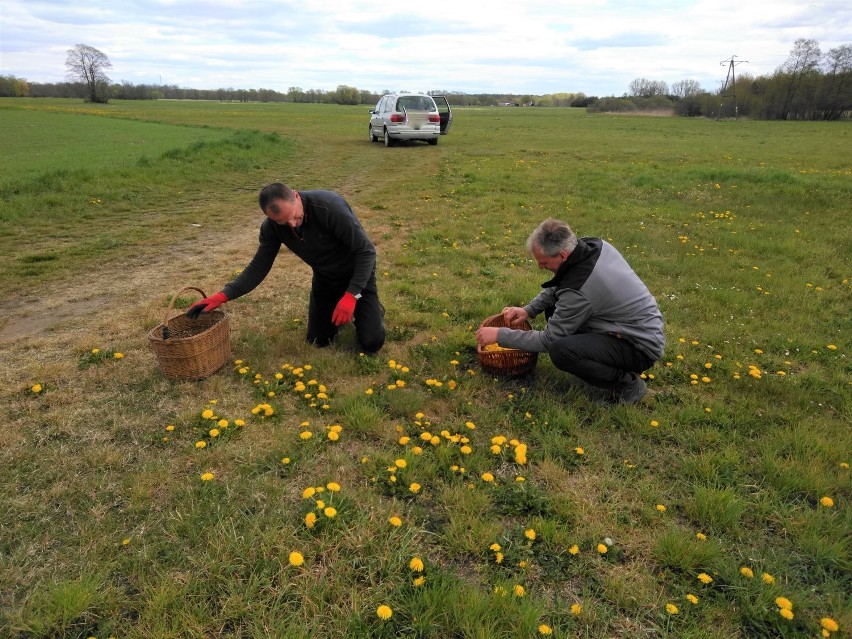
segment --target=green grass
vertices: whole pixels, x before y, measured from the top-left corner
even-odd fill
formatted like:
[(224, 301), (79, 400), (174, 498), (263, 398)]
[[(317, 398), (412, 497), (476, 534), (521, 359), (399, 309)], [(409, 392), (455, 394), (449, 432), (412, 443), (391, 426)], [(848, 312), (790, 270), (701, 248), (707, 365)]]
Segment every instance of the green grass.
[[(0, 199), (2, 403), (0, 458), (0, 635), (14, 637), (535, 637), (544, 623), (565, 637), (815, 637), (828, 616), (846, 633), (852, 623), (849, 361), (849, 224), (851, 130), (843, 123), (729, 122), (589, 114), (573, 109), (458, 109), (451, 133), (438, 144), (388, 148), (367, 142), (365, 107), (122, 101), (98, 106), (59, 100), (3, 99), (0, 112), (5, 122), (63, 122), (62, 131), (96, 131), (51, 142), (41, 127), (16, 127), (22, 147), (47, 146), (42, 161), (20, 160), (3, 146)], [(543, 356), (533, 377), (505, 380), (481, 373), (472, 334), (483, 317), (533, 297), (546, 277), (523, 252), (525, 238), (544, 216), (565, 217), (580, 234), (609, 237), (656, 294), (666, 319), (667, 353), (648, 379), (653, 395), (640, 405), (608, 407), (592, 401)], [(291, 256), (282, 253), (266, 282), (249, 296), (229, 303), (234, 358), (242, 361), (200, 382), (169, 382), (160, 374), (145, 333), (161, 321), (170, 297), (190, 283), (212, 293), (248, 262), (257, 238), (259, 186), (279, 178), (298, 188), (331, 188), (347, 197), (377, 245), (379, 283), (391, 339), (377, 359), (353, 353), (351, 328), (332, 349), (316, 350), (303, 343), (309, 273)], [(120, 153), (142, 131), (160, 146), (137, 155)], [(782, 619), (774, 600), (781, 595), (794, 602), (794, 620)], [(380, 603), (394, 609), (388, 622), (375, 615)], [(526, 464), (514, 456), (517, 443), (528, 446)], [(316, 505), (319, 498), (337, 510), (331, 519)], [(304, 565), (289, 565), (292, 550), (304, 554)], [(306, 499), (303, 490), (340, 484)], [(423, 573), (410, 569), (413, 556), (423, 560)], [(181, 293), (176, 309), (196, 299)]]

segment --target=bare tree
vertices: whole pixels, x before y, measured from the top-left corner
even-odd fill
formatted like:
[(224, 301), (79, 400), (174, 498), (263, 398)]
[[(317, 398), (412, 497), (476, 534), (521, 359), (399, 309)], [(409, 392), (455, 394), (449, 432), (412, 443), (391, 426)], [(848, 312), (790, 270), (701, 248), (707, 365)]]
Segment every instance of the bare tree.
[(646, 97), (663, 96), (668, 93), (668, 85), (663, 81), (654, 81), (643, 78), (636, 78), (629, 84), (630, 95), (637, 97)]
[(820, 93), (818, 106), (822, 112), (822, 117), (827, 120), (837, 119), (846, 111), (852, 108), (852, 45), (846, 44), (830, 50), (824, 56), (825, 72), (822, 89)]
[(67, 77), (71, 80), (82, 82), (86, 85), (88, 92), (88, 100), (97, 103), (108, 103), (107, 89), (110, 81), (103, 69), (111, 68), (112, 64), (104, 53), (93, 47), (82, 44), (78, 44), (67, 51), (67, 57), (65, 65), (67, 70)]
[(671, 86), (671, 94), (681, 98), (685, 98), (699, 94), (702, 90), (700, 85), (697, 81), (689, 79), (674, 82)]
[(817, 40), (800, 38), (796, 40), (787, 60), (779, 69), (781, 73), (787, 76), (787, 89), (780, 116), (784, 120), (788, 119), (793, 104), (803, 80), (817, 70), (822, 55)]

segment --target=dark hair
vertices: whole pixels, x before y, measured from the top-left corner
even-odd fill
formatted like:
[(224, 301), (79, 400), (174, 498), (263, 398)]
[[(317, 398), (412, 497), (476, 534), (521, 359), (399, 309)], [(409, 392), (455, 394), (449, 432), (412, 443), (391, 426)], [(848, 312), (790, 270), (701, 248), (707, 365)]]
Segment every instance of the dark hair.
[[(279, 182), (275, 182), (263, 187), (260, 192), (258, 200), (261, 210), (265, 213), (275, 200), (283, 200), (289, 202), (295, 201), (295, 193), (291, 188), (284, 184)], [(275, 209), (272, 211), (278, 213)]]
[(554, 257), (564, 251), (571, 255), (577, 244), (577, 238), (567, 223), (549, 217), (541, 223), (529, 237), (527, 241), (527, 250), (532, 253), (533, 248), (538, 248), (542, 254), (548, 257)]

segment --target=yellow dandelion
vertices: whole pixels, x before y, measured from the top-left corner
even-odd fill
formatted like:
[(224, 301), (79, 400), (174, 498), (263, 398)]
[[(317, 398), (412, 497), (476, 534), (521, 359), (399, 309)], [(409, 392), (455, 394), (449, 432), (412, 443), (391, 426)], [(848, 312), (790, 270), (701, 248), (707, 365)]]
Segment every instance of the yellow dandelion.
[(650, 422), (650, 426), (655, 428), (659, 427), (659, 422), (656, 420), (651, 420)]
[(792, 610), (785, 608), (780, 608), (779, 611), (780, 616), (788, 620), (792, 620), (794, 618), (794, 614)]
[(577, 455), (584, 455), (585, 452), (583, 448), (581, 447), (576, 447), (574, 450)]
[(535, 530), (531, 528), (532, 529), (525, 530), (524, 535), (528, 540), (532, 541), (536, 539), (536, 534)]
[(419, 587), (425, 584), (425, 576), (421, 575), (420, 575), (412, 581), (412, 585), (416, 586), (414, 587)]
[(820, 500), (820, 504), (825, 507), (830, 508), (834, 506), (834, 502), (832, 498), (827, 496), (823, 496)]
[(289, 552), (289, 558), (288, 558), (290, 565), (297, 567), (303, 565), (304, 561), (304, 558), (302, 554), (296, 551)]
[(838, 347), (834, 344), (828, 344), (827, 347), (830, 350), (836, 350), (837, 348)]
[(338, 431), (329, 431), (327, 434), (327, 438), (331, 441), (338, 441), (340, 437), (340, 435)]
[(745, 566), (740, 568), (740, 573), (745, 577), (750, 579), (754, 577), (754, 574), (751, 568)]
[(214, 473), (210, 472), (204, 472), (200, 477), (202, 481), (209, 481), (215, 478)]
[(409, 489), (411, 493), (418, 494), (421, 489), (421, 485), (415, 482), (410, 484)]
[(672, 615), (677, 614), (678, 614), (679, 610), (678, 608), (675, 604), (671, 603), (667, 603), (665, 607), (667, 612), (668, 613)]
[(310, 439), (313, 435), (312, 431), (302, 431), (299, 435), (300, 439), (305, 440), (306, 440)]
[(31, 391), (36, 394), (41, 392), (43, 389), (42, 385), (37, 383), (31, 387)]
[(688, 601), (694, 605), (697, 605), (699, 600), (698, 597), (693, 594), (689, 593), (685, 597)]
[(493, 482), (494, 480), (494, 476), (492, 473), (488, 472), (483, 472), (481, 476), (482, 480), (486, 482)]
[(214, 428), (209, 431), (209, 433), (210, 437), (214, 438), (219, 436), (220, 432), (219, 429)]
[(308, 513), (307, 513), (304, 520), (307, 527), (312, 529), (316, 523), (317, 519), (316, 515), (313, 511)]
[(311, 497), (315, 495), (316, 491), (315, 487), (310, 486), (306, 488), (305, 488), (302, 495), (303, 499), (306, 499)]
[(202, 449), (206, 447), (207, 445), (205, 441), (201, 440), (196, 442), (195, 447), (198, 449)]
[(546, 624), (541, 624), (538, 628), (538, 632), (542, 635), (552, 635), (553, 631), (551, 627)]
[(397, 468), (403, 469), (407, 467), (407, 464), (406, 460), (402, 459), (396, 459), (394, 463)]
[(571, 605), (570, 610), (571, 614), (575, 615), (580, 615), (583, 609), (582, 605), (578, 603), (575, 603)]
[(389, 620), (392, 616), (393, 612), (391, 608), (387, 605), (382, 604), (378, 607), (376, 611), (377, 616), (382, 620), (385, 621)]
[(523, 586), (519, 584), (516, 584), (513, 589), (514, 593), (517, 597), (523, 597), (525, 594), (525, 590)]
[(338, 492), (342, 489), (341, 488), (339, 484), (335, 482), (329, 482), (326, 486), (327, 489), (332, 492)]
[(409, 567), (412, 571), (417, 572), (422, 572), (424, 569), (424, 564), (421, 558), (415, 556), (410, 560)]
[(337, 514), (337, 510), (333, 507), (331, 506), (327, 506), (329, 507), (324, 508), (323, 512), (326, 517), (330, 518), (334, 518)]
[(706, 573), (702, 572), (697, 576), (698, 580), (705, 584), (709, 584), (713, 581), (712, 577)]
[(701, 532), (697, 532), (696, 534), (696, 538), (700, 541), (706, 541), (707, 539), (706, 535), (705, 534)]
[(396, 516), (391, 516), (388, 521), (391, 525), (395, 527), (398, 527), (402, 525), (402, 521), (400, 517)]
[(214, 412), (210, 409), (205, 409), (201, 414), (202, 418), (207, 419), (212, 419), (214, 416)]
[(598, 553), (603, 555), (604, 554), (608, 553), (608, 548), (607, 544), (599, 543), (596, 548)]
[(577, 546), (576, 544), (571, 546), (568, 550), (569, 554), (575, 555), (579, 554), (580, 551), (578, 545)]
[(667, 509), (665, 505), (661, 504), (657, 504), (656, 506), (656, 510), (660, 512), (666, 512)]
[(112, 356), (116, 359), (121, 359), (125, 356), (122, 353), (118, 352), (117, 352)]
[(823, 629), (829, 632), (839, 632), (839, 624), (832, 618), (825, 617), (820, 619), (820, 624)]
[(472, 449), (469, 445), (465, 445), (460, 448), (460, 452), (463, 454), (468, 455), (472, 453)]
[(763, 572), (761, 576), (763, 582), (769, 585), (774, 584), (775, 580), (773, 576), (769, 573)]
[(775, 603), (779, 608), (784, 609), (792, 610), (793, 606), (792, 602), (788, 599), (784, 597), (778, 597), (775, 599)]

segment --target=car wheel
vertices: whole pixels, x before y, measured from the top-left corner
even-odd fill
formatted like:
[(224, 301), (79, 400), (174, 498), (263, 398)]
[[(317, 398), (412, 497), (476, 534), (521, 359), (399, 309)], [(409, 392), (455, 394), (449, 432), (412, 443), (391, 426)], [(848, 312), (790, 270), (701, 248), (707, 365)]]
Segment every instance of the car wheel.
[(373, 143), (378, 141), (378, 137), (373, 133), (372, 125), (368, 125), (369, 141)]
[(386, 128), (384, 131), (384, 143), (385, 147), (390, 147), (394, 145), (394, 140), (390, 137), (389, 133)]
[(427, 140), (428, 144), (433, 146), (438, 144), (438, 138), (431, 138)]

